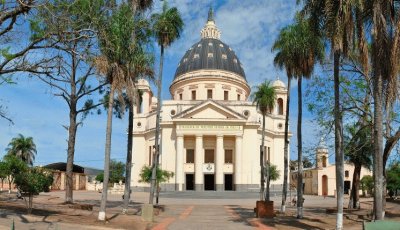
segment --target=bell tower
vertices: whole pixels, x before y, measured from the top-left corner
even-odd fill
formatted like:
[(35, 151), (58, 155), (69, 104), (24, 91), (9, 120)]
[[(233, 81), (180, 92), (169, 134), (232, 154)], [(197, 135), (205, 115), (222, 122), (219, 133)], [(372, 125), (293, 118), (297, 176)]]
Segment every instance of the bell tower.
[(321, 138), (319, 146), (317, 147), (316, 154), (316, 165), (318, 169), (321, 169), (326, 167), (329, 166), (328, 157), (328, 149), (326, 146), (325, 142), (323, 138)]

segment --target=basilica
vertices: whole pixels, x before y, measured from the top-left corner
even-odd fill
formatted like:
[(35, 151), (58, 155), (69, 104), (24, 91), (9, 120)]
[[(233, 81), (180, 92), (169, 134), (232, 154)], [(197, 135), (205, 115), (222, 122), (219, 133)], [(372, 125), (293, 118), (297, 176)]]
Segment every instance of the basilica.
[[(157, 103), (162, 103), (160, 124), (161, 128), (160, 167), (165, 170), (174, 172), (174, 177), (161, 185), (162, 191), (185, 191), (189, 190), (200, 191), (245, 191), (258, 192), (260, 185), (260, 153), (262, 126), (262, 116), (250, 99), (251, 89), (247, 81), (243, 66), (233, 49), (221, 40), (221, 32), (217, 27), (214, 19), (212, 10), (210, 10), (205, 26), (201, 31), (201, 39), (186, 51), (176, 68), (175, 76), (169, 88), (171, 99), (158, 102), (145, 79), (139, 79), (137, 86), (141, 92), (141, 104), (135, 108), (133, 142), (133, 160), (131, 186), (134, 191), (143, 191), (148, 189), (148, 184), (139, 182), (139, 175), (143, 166), (151, 164), (154, 151)], [(282, 81), (276, 79), (272, 84), (276, 88), (277, 96), (275, 108), (266, 118), (265, 156), (268, 161), (277, 166), (281, 176), (278, 180), (271, 182), (273, 189), (280, 190), (283, 182), (284, 158), (283, 154), (284, 144), (284, 130), (287, 89)]]

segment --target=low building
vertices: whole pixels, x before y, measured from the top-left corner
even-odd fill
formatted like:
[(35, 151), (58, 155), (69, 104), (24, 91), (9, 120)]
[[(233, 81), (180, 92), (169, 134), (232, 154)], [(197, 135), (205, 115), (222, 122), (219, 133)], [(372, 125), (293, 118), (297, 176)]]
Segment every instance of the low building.
[[(303, 191), (305, 195), (316, 195), (331, 196), (335, 196), (336, 190), (336, 168), (334, 164), (329, 164), (328, 157), (328, 150), (323, 141), (322, 140), (319, 146), (316, 151), (316, 167), (312, 168), (307, 168), (303, 169)], [(354, 165), (346, 162), (344, 165), (344, 193), (349, 195), (352, 185), (353, 181)], [(293, 170), (295, 171), (291, 171), (290, 182), (291, 188), (297, 188), (297, 184), (298, 174), (297, 170)], [(360, 178), (366, 175), (372, 175), (372, 173), (369, 169), (362, 167), (361, 169)]]
[[(44, 168), (51, 169), (53, 172), (53, 183), (51, 187), (52, 190), (65, 190), (66, 184), (66, 166), (67, 164), (63, 162), (57, 162), (59, 163), (54, 163), (44, 166)], [(85, 168), (74, 164), (73, 167), (73, 190), (84, 190), (86, 189), (86, 185), (87, 179), (86, 175), (84, 172)]]

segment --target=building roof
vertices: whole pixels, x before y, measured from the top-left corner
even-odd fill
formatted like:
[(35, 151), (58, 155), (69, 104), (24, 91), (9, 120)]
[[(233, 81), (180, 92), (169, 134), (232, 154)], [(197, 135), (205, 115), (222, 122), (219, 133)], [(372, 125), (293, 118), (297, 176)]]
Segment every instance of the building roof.
[(179, 63), (175, 74), (175, 78), (189, 72), (203, 69), (212, 70), (223, 70), (235, 73), (242, 77), (246, 80), (246, 76), (241, 64), (234, 51), (227, 45), (220, 40), (220, 32), (215, 24), (212, 7), (210, 8), (207, 22), (201, 33), (201, 40), (193, 45), (184, 55)]
[[(65, 172), (66, 170), (66, 165), (68, 165), (64, 162), (56, 162), (58, 163), (54, 163), (43, 166), (45, 168), (56, 170), (62, 171)], [(84, 168), (78, 165), (73, 164), (73, 172), (76, 173), (84, 173)]]

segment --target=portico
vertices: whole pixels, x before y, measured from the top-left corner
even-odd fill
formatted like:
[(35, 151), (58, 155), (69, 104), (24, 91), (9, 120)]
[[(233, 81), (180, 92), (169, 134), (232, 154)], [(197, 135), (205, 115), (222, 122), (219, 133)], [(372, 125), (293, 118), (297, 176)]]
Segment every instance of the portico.
[(177, 125), (176, 131), (177, 133), (176, 150), (177, 156), (176, 173), (175, 180), (176, 186), (176, 190), (182, 191), (187, 190), (194, 190), (198, 191), (211, 190), (221, 191), (230, 190), (235, 190), (235, 185), (241, 183), (239, 175), (241, 171), (241, 161), (243, 128), (242, 125), (207, 125), (203, 124), (193, 125), (183, 125)]

